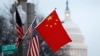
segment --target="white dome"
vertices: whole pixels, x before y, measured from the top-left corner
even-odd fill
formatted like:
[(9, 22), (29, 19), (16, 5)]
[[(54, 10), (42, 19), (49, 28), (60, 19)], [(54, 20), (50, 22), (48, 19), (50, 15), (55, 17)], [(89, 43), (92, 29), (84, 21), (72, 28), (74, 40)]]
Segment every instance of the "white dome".
[(67, 45), (62, 46), (60, 50), (57, 52), (58, 56), (87, 56), (87, 47), (84, 43), (84, 37), (81, 33), (79, 28), (70, 18), (70, 12), (68, 8), (68, 0), (66, 4), (67, 4), (67, 5), (65, 13), (65, 19), (62, 23), (63, 26), (66, 31), (69, 35), (72, 40), (73, 41), (66, 44)]
[(63, 27), (64, 27), (67, 32), (68, 30), (68, 33), (81, 33), (78, 27), (75, 23), (70, 20), (67, 21), (67, 20), (63, 23)]

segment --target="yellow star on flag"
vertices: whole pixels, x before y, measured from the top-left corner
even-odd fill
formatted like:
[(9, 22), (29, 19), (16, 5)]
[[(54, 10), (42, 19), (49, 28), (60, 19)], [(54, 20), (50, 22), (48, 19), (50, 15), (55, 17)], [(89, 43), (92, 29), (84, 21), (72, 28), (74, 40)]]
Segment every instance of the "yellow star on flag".
[(52, 20), (52, 16), (49, 16), (47, 20), (49, 21)]

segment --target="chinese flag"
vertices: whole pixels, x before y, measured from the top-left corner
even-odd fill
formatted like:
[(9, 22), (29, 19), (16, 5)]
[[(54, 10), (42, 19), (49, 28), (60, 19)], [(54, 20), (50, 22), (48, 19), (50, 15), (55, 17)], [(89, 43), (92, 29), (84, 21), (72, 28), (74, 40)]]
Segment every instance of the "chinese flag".
[(68, 43), (69, 42), (71, 42), (71, 40), (69, 36), (68, 37), (68, 32), (67, 34), (63, 27), (61, 23), (55, 10), (52, 12), (51, 13), (47, 18), (46, 16), (46, 19), (41, 22), (36, 28), (36, 29), (38, 32), (49, 46), (52, 50), (54, 52), (55, 52), (62, 46)]

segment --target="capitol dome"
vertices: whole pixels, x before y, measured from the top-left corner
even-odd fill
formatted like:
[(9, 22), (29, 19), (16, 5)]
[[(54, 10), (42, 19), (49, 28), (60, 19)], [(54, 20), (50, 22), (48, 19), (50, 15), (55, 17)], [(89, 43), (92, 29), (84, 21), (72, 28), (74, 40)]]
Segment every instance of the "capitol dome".
[(68, 31), (70, 33), (81, 33), (77, 25), (71, 20), (65, 20), (63, 24), (64, 27), (66, 31)]
[(63, 26), (65, 30), (69, 35), (72, 40), (73, 41), (67, 44), (62, 47), (61, 48), (56, 54), (56, 56), (87, 56), (87, 47), (84, 42), (85, 38), (84, 40), (84, 37), (81, 32), (78, 26), (71, 20), (70, 13), (68, 6), (68, 0), (66, 3), (67, 7), (66, 5), (65, 15), (65, 19), (62, 23)]

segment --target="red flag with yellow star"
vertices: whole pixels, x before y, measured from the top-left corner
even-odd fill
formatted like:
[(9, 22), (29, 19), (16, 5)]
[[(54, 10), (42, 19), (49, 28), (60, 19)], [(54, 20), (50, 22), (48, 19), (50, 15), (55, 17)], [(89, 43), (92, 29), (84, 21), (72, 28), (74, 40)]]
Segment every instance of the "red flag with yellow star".
[(63, 27), (61, 23), (55, 10), (52, 12), (51, 13), (51, 14), (37, 26), (36, 29), (38, 32), (49, 46), (52, 50), (53, 52), (57, 51), (60, 47), (68, 43), (69, 42), (71, 42), (71, 40), (69, 36), (68, 37), (68, 32), (67, 34)]

